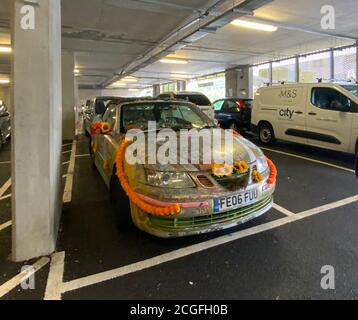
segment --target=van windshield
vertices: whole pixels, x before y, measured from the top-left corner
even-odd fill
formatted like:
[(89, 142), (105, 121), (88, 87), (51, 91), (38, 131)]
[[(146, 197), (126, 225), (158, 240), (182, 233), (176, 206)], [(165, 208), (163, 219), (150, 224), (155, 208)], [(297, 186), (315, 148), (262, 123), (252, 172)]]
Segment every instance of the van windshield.
[(358, 97), (358, 85), (342, 85), (342, 87), (353, 94)]

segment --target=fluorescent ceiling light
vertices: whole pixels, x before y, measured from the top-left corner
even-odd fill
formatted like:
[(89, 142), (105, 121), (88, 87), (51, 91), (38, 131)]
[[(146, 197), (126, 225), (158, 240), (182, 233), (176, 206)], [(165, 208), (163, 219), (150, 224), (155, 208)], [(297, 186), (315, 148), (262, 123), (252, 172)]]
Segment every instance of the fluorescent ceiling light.
[(161, 63), (176, 64), (188, 64), (188, 61), (183, 59), (171, 58), (165, 58), (160, 60)]
[(113, 87), (114, 86), (122, 87), (128, 85), (126, 83), (118, 81), (118, 82), (113, 83)]
[(10, 83), (10, 79), (0, 79), (0, 84), (9, 84)]
[(122, 79), (121, 80), (121, 81), (126, 82), (138, 82), (138, 79), (131, 77), (127, 77)]
[(186, 79), (190, 77), (189, 75), (185, 74), (171, 74), (170, 77), (173, 78), (182, 79)]
[(0, 46), (0, 53), (10, 53), (12, 52), (12, 48), (8, 46)]
[(278, 28), (274, 26), (250, 21), (238, 19), (237, 19), (233, 21), (232, 20), (231, 24), (237, 26), (245, 28), (263, 31), (270, 32), (274, 32), (278, 30)]

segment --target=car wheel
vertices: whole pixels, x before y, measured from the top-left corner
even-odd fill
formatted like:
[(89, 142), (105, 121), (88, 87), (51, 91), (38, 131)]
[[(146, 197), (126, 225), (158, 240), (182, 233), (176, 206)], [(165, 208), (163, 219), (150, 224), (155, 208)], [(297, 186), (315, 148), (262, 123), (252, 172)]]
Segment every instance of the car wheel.
[(96, 170), (97, 170), (97, 168), (95, 162), (95, 156), (93, 152), (92, 145), (92, 140), (90, 137), (89, 141), (89, 145), (88, 145), (90, 157), (91, 158), (92, 168)]
[(262, 144), (263, 143), (265, 145), (273, 145), (275, 142), (276, 141), (274, 131), (272, 127), (269, 123), (264, 123), (260, 125), (259, 130), (259, 138)]
[(236, 131), (240, 130), (239, 129), (236, 123), (237, 122), (230, 122), (228, 129)]
[(133, 224), (131, 216), (131, 212), (130, 201), (127, 195), (123, 189), (117, 176), (113, 174), (111, 179), (110, 186), (110, 199), (116, 214), (118, 221), (119, 227), (122, 229), (127, 229), (133, 226)]

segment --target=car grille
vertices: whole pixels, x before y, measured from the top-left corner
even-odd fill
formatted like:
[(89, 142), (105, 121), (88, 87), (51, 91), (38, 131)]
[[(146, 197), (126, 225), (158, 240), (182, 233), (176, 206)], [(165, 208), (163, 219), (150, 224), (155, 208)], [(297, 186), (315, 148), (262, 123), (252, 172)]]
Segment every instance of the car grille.
[(246, 174), (233, 174), (232, 176), (228, 177), (224, 177), (218, 178), (220, 177), (214, 177), (215, 180), (222, 186), (229, 190), (234, 190), (241, 189), (247, 187), (249, 181), (249, 177), (250, 173), (249, 172)]
[(165, 218), (159, 217), (149, 216), (150, 222), (153, 227), (157, 227), (162, 229), (171, 230), (179, 230), (188, 228), (203, 227), (207, 227), (214, 224), (227, 223), (234, 220), (239, 219), (259, 211), (263, 209), (269, 205), (272, 200), (271, 196), (256, 203), (233, 211), (223, 213), (187, 218)]
[(197, 178), (201, 185), (205, 187), (210, 188), (214, 187), (214, 184), (212, 182), (207, 176), (203, 175), (198, 175)]

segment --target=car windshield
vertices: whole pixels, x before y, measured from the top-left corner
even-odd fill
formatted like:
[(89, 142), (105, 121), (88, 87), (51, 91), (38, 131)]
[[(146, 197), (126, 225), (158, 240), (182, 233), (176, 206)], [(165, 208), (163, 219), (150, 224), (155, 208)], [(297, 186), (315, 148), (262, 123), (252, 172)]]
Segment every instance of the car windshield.
[(358, 97), (358, 85), (342, 85), (342, 87), (353, 94)]
[(190, 102), (196, 105), (203, 106), (207, 106), (211, 105), (211, 103), (209, 99), (206, 96), (197, 94), (179, 94), (175, 96), (176, 99), (185, 100)]
[(214, 122), (203, 113), (197, 107), (186, 104), (162, 102), (158, 103), (144, 103), (125, 105), (122, 108), (122, 128), (126, 131), (133, 129), (139, 129), (144, 131), (148, 130), (148, 122), (157, 122), (157, 130), (168, 128), (175, 130), (196, 128), (201, 129), (205, 128), (216, 127)]

